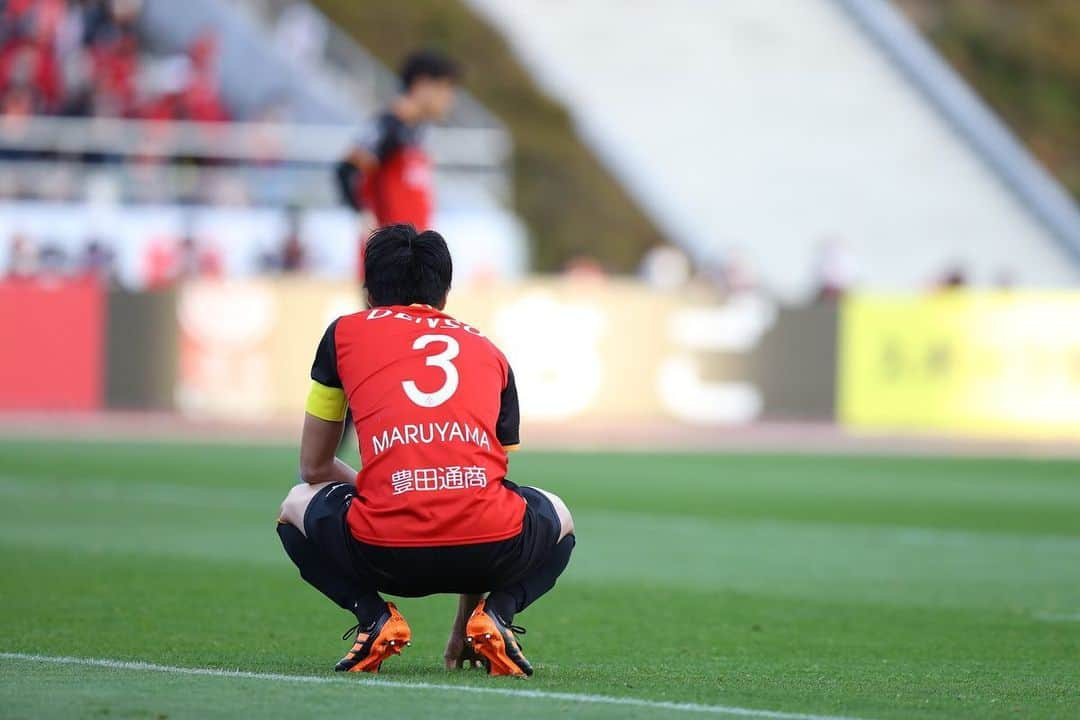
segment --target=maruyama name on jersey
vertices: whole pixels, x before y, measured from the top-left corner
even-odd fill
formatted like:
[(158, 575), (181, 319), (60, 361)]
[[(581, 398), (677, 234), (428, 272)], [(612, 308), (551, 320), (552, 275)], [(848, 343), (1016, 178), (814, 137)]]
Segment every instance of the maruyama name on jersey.
[(372, 435), (371, 442), (375, 456), (396, 445), (419, 444), (430, 444), (436, 441), (443, 442), (465, 442), (487, 450), (491, 450), (491, 443), (487, 432), (480, 427), (458, 422), (432, 422), (417, 424), (407, 424), (382, 431), (379, 435)]

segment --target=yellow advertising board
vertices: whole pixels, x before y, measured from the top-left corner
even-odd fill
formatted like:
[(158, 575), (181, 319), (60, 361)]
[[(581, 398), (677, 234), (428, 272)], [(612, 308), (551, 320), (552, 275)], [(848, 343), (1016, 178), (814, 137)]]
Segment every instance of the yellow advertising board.
[(922, 431), (1043, 438), (1080, 438), (1080, 294), (1072, 293), (945, 293), (926, 297), (861, 295), (845, 299), (841, 310), (838, 394), (839, 420), (853, 429)]

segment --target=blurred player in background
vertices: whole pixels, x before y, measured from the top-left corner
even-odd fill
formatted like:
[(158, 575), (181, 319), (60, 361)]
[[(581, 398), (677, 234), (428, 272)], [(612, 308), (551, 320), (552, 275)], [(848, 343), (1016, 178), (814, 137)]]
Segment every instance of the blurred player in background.
[[(458, 593), (461, 597), (444, 658), (448, 668), (459, 667), (479, 653), (492, 675), (532, 675), (532, 667), (521, 652), (513, 617), (551, 589), (567, 565), (575, 543), (573, 520), (563, 500), (537, 488), (518, 487), (507, 479), (508, 455), (519, 443), (519, 408), (513, 372), (503, 353), (479, 331), (443, 312), (452, 277), (452, 259), (442, 236), (432, 231), (418, 233), (409, 225), (390, 225), (373, 233), (364, 256), (369, 310), (340, 317), (329, 325), (316, 352), (300, 447), (301, 479), (282, 504), (277, 534), (305, 580), (356, 617), (354, 645), (335, 670), (373, 672), (411, 640), (411, 629), (393, 604), (385, 603), (379, 592), (413, 598), (438, 593)], [(334, 455), (343, 431), (346, 407), (351, 407), (363, 464), (359, 473)]]
[[(426, 124), (444, 120), (452, 109), (460, 72), (456, 63), (444, 55), (431, 51), (420, 51), (407, 56), (400, 71), (401, 91), (383, 112), (373, 119), (367, 129), (336, 168), (338, 184), (344, 202), (364, 215), (363, 238), (377, 227), (399, 223), (412, 225), (421, 231), (431, 228), (434, 206), (432, 162), (422, 146), (423, 129)], [(362, 277), (363, 261), (357, 268)]]

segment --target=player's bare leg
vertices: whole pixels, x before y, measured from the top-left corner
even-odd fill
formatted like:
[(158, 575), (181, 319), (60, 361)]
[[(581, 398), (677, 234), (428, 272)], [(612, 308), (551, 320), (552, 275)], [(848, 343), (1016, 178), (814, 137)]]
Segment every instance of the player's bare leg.
[(490, 675), (532, 676), (533, 668), (522, 652), (517, 636), (525, 634), (525, 629), (512, 624), (515, 614), (523, 610), (553, 588), (558, 578), (567, 566), (576, 541), (572, 516), (563, 500), (552, 493), (534, 488), (551, 502), (559, 519), (560, 529), (557, 542), (547, 561), (528, 576), (510, 587), (497, 589), (477, 605), (466, 624), (466, 642), (486, 659)]
[(377, 592), (358, 590), (360, 583), (346, 571), (331, 563), (315, 542), (307, 538), (303, 520), (310, 504), (320, 492), (338, 483), (329, 482), (311, 485), (304, 483), (296, 485), (282, 503), (277, 530), (287, 554), (297, 566), (303, 579), (343, 608), (353, 613), (358, 623), (345, 632), (343, 640), (353, 636), (353, 646), (337, 664), (334, 670), (354, 672), (378, 672), (383, 662), (411, 644), (411, 629), (392, 603), (385, 603)]

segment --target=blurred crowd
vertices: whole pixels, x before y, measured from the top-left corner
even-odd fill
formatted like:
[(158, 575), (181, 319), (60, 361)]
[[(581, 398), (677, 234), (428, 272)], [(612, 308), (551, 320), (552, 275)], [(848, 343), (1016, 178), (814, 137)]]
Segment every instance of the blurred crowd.
[[(0, 159), (25, 162), (0, 168), (0, 197), (54, 200), (66, 200), (95, 191), (89, 173), (106, 162), (113, 171), (112, 191), (148, 202), (187, 193), (229, 198), (246, 194), (231, 188), (244, 183), (227, 173), (176, 188), (176, 175), (164, 173), (163, 163), (182, 160), (188, 165), (212, 168), (221, 164), (217, 158), (171, 158), (169, 133), (163, 129), (150, 136), (135, 138), (124, 136), (126, 141), (137, 141), (139, 154), (127, 163), (103, 150), (73, 152), (41, 149), (42, 145), (24, 144), (32, 131), (35, 116), (183, 121), (219, 123), (231, 118), (219, 88), (216, 67), (219, 42), (211, 29), (199, 34), (182, 53), (151, 54), (141, 33), (143, 0), (0, 0)], [(107, 132), (97, 126), (93, 132)]]
[[(227, 273), (221, 238), (189, 231), (176, 234), (156, 234), (132, 256), (119, 257), (118, 248), (123, 249), (117, 239), (91, 232), (79, 246), (36, 237), (21, 231), (10, 234), (6, 247), (0, 247), (0, 281), (25, 281), (46, 282), (82, 278), (93, 278), (107, 286), (125, 285), (140, 289), (161, 289), (187, 279), (224, 279)], [(285, 230), (280, 236), (269, 238), (270, 242), (255, 249), (250, 265), (261, 275), (286, 275), (311, 271), (310, 252), (300, 236), (300, 211), (290, 208)], [(121, 282), (120, 263), (130, 265), (126, 284)]]
[[(738, 247), (731, 248), (715, 259), (695, 264), (682, 249), (670, 244), (653, 247), (642, 259), (638, 274), (645, 283), (659, 290), (677, 290), (696, 287), (724, 296), (733, 296), (748, 293), (770, 295), (770, 289), (763, 286), (748, 254)], [(827, 236), (818, 241), (810, 273), (810, 300), (814, 302), (836, 302), (854, 290), (859, 289), (862, 263), (852, 245), (839, 236)], [(924, 287), (928, 292), (945, 292), (972, 287), (972, 281), (963, 263), (955, 262), (945, 266), (937, 273), (927, 278)], [(1010, 269), (1003, 269), (992, 279), (991, 288), (997, 290), (1012, 290), (1016, 279)], [(577, 262), (568, 267), (569, 273), (578, 273), (588, 262)]]
[[(289, 95), (275, 91), (239, 110), (231, 105), (219, 82), (222, 30), (209, 26), (196, 33), (184, 48), (166, 51), (158, 41), (150, 42), (146, 0), (0, 0), (0, 198), (54, 202), (84, 201), (242, 206), (257, 204), (273, 206), (311, 202), (333, 194), (326, 168), (282, 161), (283, 139), (276, 125), (291, 113)], [(274, 38), (296, 62), (311, 62), (324, 51), (317, 16), (305, 5), (287, 7)], [(150, 121), (136, 127), (108, 122), (83, 123), (78, 136), (69, 136), (69, 128), (46, 125), (39, 118)], [(256, 123), (245, 131), (244, 159), (229, 159), (235, 148), (224, 123), (231, 121)], [(192, 122), (195, 126), (179, 126), (173, 122)]]
[[(90, 233), (79, 248), (20, 232), (8, 236), (7, 248), (0, 246), (0, 280), (44, 280), (93, 276), (110, 286), (118, 283), (117, 239)], [(701, 291), (711, 296), (730, 297), (751, 294), (769, 297), (774, 294), (762, 282), (748, 253), (734, 247), (714, 261), (695, 264), (682, 249), (670, 244), (654, 246), (642, 259), (637, 276), (644, 284), (663, 292)], [(136, 287), (148, 289), (162, 288), (192, 278), (221, 279), (228, 275), (219, 239), (189, 231), (176, 234), (156, 236), (141, 247), (136, 257), (125, 260), (136, 267)], [(848, 243), (840, 237), (830, 236), (820, 239), (809, 274), (809, 302), (827, 303), (838, 301), (860, 288), (861, 261)], [(301, 274), (313, 271), (312, 251), (301, 235), (300, 209), (289, 208), (282, 233), (254, 246), (245, 264), (252, 271), (265, 276)], [(923, 287), (926, 292), (949, 292), (974, 286), (965, 265), (958, 262), (945, 265), (939, 272), (927, 277)], [(587, 257), (580, 257), (564, 266), (563, 275), (587, 282), (603, 282), (610, 276), (600, 263)], [(991, 279), (990, 290), (1013, 290), (1017, 280), (1007, 268)]]
[(56, 279), (84, 277), (94, 277), (110, 285), (115, 279), (115, 254), (110, 245), (95, 237), (89, 238), (82, 249), (73, 257), (62, 246), (55, 244), (38, 245), (29, 237), (19, 232), (11, 237), (7, 251), (7, 265), (2, 279), (9, 281), (39, 280), (46, 282)]
[(146, 54), (138, 29), (143, 0), (0, 0), (0, 112), (5, 120), (34, 114), (218, 122), (230, 119), (218, 88), (215, 70), (217, 43), (212, 31), (200, 35), (183, 54), (155, 58)]

